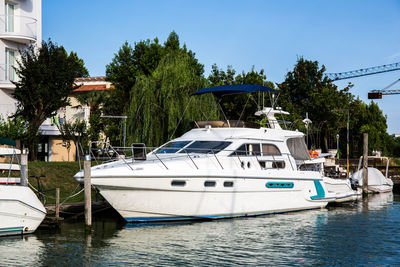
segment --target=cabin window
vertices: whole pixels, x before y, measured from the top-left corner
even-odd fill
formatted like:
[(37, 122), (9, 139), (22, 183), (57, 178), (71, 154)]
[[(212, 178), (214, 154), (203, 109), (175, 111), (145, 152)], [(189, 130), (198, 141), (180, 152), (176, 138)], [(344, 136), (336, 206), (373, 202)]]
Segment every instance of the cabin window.
[(160, 148), (155, 152), (158, 154), (164, 154), (175, 153), (177, 152), (191, 142), (192, 141), (177, 141), (175, 142), (170, 142), (166, 144)]
[(272, 144), (262, 144), (262, 152), (263, 156), (280, 156), (281, 154), (280, 150), (274, 145)]
[(171, 182), (171, 186), (180, 186), (182, 187), (186, 185), (186, 181), (182, 180), (174, 180)]
[(260, 144), (256, 143), (252, 143), (250, 144), (243, 144), (230, 155), (232, 156), (260, 156)]
[(224, 187), (233, 187), (233, 181), (225, 181), (224, 183)]
[(217, 153), (221, 151), (231, 144), (231, 142), (219, 141), (195, 141), (187, 147), (181, 151), (179, 152), (182, 153), (198, 153), (202, 154), (213, 153)]
[(283, 161), (259, 161), (259, 163), (262, 169), (284, 169), (285, 167), (285, 162)]
[(304, 137), (298, 137), (296, 138), (291, 138), (287, 140), (287, 145), (289, 150), (291, 154), (295, 160), (309, 160), (310, 158), (310, 156), (306, 145), (304, 139)]
[(205, 187), (215, 187), (216, 186), (216, 182), (214, 181), (205, 181), (204, 184)]

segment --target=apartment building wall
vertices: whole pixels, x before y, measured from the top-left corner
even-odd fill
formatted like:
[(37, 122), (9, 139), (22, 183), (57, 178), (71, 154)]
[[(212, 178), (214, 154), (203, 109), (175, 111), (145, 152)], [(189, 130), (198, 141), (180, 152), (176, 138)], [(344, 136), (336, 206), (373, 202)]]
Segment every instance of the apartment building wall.
[(41, 0), (15, 0), (11, 1), (5, 0), (0, 0), (0, 116), (5, 119), (16, 111), (17, 103), (12, 96), (15, 86), (10, 82), (18, 79), (12, 66), (16, 66), (16, 62), (19, 58), (19, 52), (25, 49), (32, 44), (39, 48), (42, 40), (42, 13)]

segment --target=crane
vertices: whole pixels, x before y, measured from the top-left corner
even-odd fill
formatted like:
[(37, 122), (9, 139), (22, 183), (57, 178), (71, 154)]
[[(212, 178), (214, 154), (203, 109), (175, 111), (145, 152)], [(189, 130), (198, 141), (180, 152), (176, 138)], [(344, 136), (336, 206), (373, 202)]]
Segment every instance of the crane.
[(370, 75), (387, 72), (393, 71), (400, 70), (400, 62), (396, 63), (367, 68), (356, 70), (338, 73), (326, 73), (326, 77), (327, 75), (333, 81), (346, 79), (364, 76)]
[[(393, 71), (400, 70), (400, 62), (396, 63), (389, 64), (356, 70), (346, 72), (336, 73), (328, 73), (325, 75), (334, 81), (359, 77), (376, 74)], [(400, 78), (383, 89), (377, 90), (371, 90), (368, 94), (368, 99), (381, 99), (383, 95), (389, 95), (400, 94), (400, 89), (394, 90), (387, 90), (393, 85), (400, 81)]]

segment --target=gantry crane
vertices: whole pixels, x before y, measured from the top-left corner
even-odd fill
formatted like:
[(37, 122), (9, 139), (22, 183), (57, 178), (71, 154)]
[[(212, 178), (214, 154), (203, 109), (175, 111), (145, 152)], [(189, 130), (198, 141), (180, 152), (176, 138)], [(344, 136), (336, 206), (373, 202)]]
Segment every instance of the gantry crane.
[[(337, 73), (326, 73), (327, 76), (334, 81), (353, 78), (358, 77), (376, 74), (393, 71), (400, 70), (400, 62), (396, 63), (367, 68), (352, 71)], [(381, 99), (383, 95), (389, 95), (400, 94), (400, 89), (394, 90), (387, 90), (393, 85), (400, 81), (400, 78), (383, 89), (377, 90), (371, 90), (368, 94), (368, 99)]]

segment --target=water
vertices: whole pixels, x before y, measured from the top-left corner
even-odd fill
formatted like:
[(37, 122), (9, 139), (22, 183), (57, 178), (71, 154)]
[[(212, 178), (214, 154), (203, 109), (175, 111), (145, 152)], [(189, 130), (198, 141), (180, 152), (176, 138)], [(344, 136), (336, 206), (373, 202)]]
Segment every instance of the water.
[(59, 231), (42, 230), (26, 237), (0, 238), (0, 266), (125, 266), (129, 265), (140, 266), (144, 265), (159, 266), (183, 265), (198, 266), (245, 265), (328, 266), (355, 266), (400, 265), (400, 195), (374, 195), (367, 201), (345, 206), (325, 209), (249, 218), (206, 222), (178, 224), (140, 225), (124, 225), (118, 220), (109, 220), (96, 221), (92, 235), (85, 235), (82, 223), (64, 223)]

